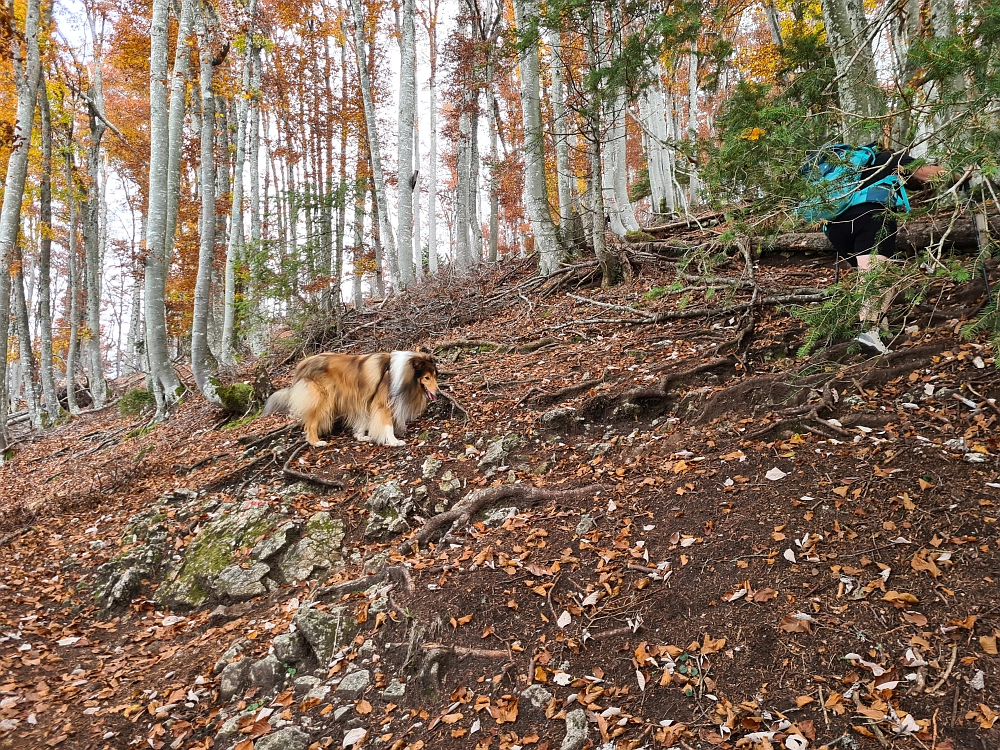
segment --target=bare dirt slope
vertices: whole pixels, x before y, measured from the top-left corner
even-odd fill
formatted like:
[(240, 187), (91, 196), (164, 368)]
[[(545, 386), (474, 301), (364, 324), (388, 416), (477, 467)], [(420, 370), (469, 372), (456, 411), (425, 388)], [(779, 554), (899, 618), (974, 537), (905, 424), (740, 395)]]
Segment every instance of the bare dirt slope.
[[(1000, 380), (991, 348), (957, 335), (963, 317), (981, 302), (982, 284), (942, 288), (935, 304), (911, 311), (890, 356), (873, 360), (841, 343), (803, 360), (795, 355), (805, 331), (786, 311), (787, 300), (808, 300), (833, 279), (827, 258), (772, 257), (761, 262), (752, 288), (734, 265), (714, 283), (688, 279), (670, 263), (646, 264), (629, 283), (605, 293), (588, 285), (593, 266), (583, 263), (547, 280), (532, 279), (528, 264), (449, 280), (346, 321), (340, 334), (352, 352), (431, 345), (450, 395), (411, 428), (405, 449), (372, 447), (337, 433), (326, 448), (301, 450), (300, 434), (275, 417), (235, 423), (193, 396), (164, 425), (99, 411), (43, 436), (26, 436), (0, 472), (0, 748), (340, 748), (819, 747), (994, 748), (1000, 746), (1000, 595), (998, 432)], [(296, 357), (286, 355), (269, 368), (276, 386), (286, 382)]]

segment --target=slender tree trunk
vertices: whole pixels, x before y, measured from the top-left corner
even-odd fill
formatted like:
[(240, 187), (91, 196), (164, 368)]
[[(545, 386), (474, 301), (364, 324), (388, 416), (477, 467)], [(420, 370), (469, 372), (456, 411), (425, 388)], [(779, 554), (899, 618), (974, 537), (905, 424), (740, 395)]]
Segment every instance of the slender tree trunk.
[(398, 247), (398, 259), (400, 271), (400, 284), (404, 287), (412, 283), (414, 277), (412, 247), (413, 205), (413, 138), (415, 114), (415, 29), (414, 25), (415, 9), (414, 0), (402, 0), (401, 6), (400, 63), (400, 93), (398, 135), (398, 213), (397, 228), (399, 240)]
[(421, 223), (420, 152), (419, 125), (419, 115), (415, 113), (413, 137), (414, 173), (413, 208), (413, 233), (412, 240), (415, 280), (419, 281), (424, 274), (421, 239)]
[[(172, 258), (177, 227), (180, 192), (181, 160), (183, 143), (183, 132), (187, 87), (192, 49), (191, 35), (194, 12), (194, 4), (200, 0), (182, 0), (170, 93), (168, 116), (168, 136), (166, 205), (164, 257)], [(199, 132), (198, 124), (193, 122), (195, 132)]]
[(56, 391), (53, 366), (51, 279), (52, 213), (51, 188), (52, 170), (52, 140), (51, 117), (44, 71), (40, 71), (40, 81), (37, 95), (39, 99), (42, 157), (40, 187), (40, 231), (39, 254), (38, 320), (40, 333), (42, 401), (45, 412), (45, 421), (50, 424), (60, 415), (60, 408)]
[(482, 263), (483, 249), (482, 223), (480, 218), (479, 180), (480, 168), (479, 139), (479, 119), (478, 115), (479, 105), (477, 92), (474, 99), (470, 116), (471, 131), (469, 141), (469, 177), (468, 181), (470, 234), (471, 240), (470, 248), (472, 263), (477, 264)]
[(77, 220), (74, 171), (73, 166), (73, 146), (72, 131), (70, 131), (69, 146), (66, 152), (66, 182), (69, 187), (67, 200), (69, 212), (68, 225), (69, 236), (68, 245), (68, 274), (69, 278), (68, 289), (70, 327), (66, 363), (67, 407), (72, 416), (80, 413), (76, 400), (76, 373), (79, 350), (79, 304), (80, 288), (78, 268), (77, 233)]
[(470, 153), (470, 136), (471, 126), (469, 112), (464, 109), (459, 116), (459, 133), (457, 147), (457, 171), (455, 213), (454, 248), (455, 266), (465, 271), (471, 264), (471, 252), (469, 244), (469, 232), (470, 192), (469, 187), (471, 158)]
[(433, 18), (429, 28), (430, 64), (431, 68), (429, 83), (429, 130), (430, 144), (428, 181), (429, 185), (428, 208), (428, 274), (432, 276), (436, 275), (438, 270), (438, 262), (436, 238), (437, 200), (437, 110), (436, 87), (436, 32)]
[(544, 275), (554, 272), (558, 267), (563, 255), (550, 214), (544, 168), (543, 132), (539, 94), (538, 21), (538, 0), (514, 0), (515, 17), (519, 34), (524, 40), (519, 54), (520, 94), (523, 121), (525, 173), (524, 200), (534, 236), (534, 243), (539, 259), (539, 270)]
[(368, 70), (368, 65), (364, 35), (364, 22), (360, 0), (351, 0), (354, 21), (356, 53), (368, 141), (372, 172), (372, 177), (379, 219), (379, 236), (387, 252), (393, 285), (399, 286), (401, 277), (394, 233), (390, 222), (378, 138), (378, 131)]
[[(242, 88), (237, 104), (237, 139), (233, 173), (230, 233), (226, 257), (224, 319), (220, 355), (221, 363), (230, 367), (235, 362), (236, 330), (235, 304), (236, 290), (236, 265), (242, 261), (244, 237), (243, 214), (243, 180), (246, 151), (248, 106), (247, 97), (251, 90), (251, 71), (253, 59), (253, 44), (248, 40), (245, 46), (242, 71)], [(247, 13), (250, 20), (248, 35), (252, 34), (257, 0), (250, 0)]]
[(200, 99), (202, 105), (200, 143), (201, 230), (191, 332), (191, 358), (192, 372), (198, 389), (209, 402), (222, 403), (212, 381), (208, 359), (208, 324), (215, 239), (215, 175), (214, 150), (215, 132), (212, 50), (214, 22), (201, 4), (196, 14), (196, 21), (200, 66)]
[(352, 294), (354, 302), (355, 311), (359, 313), (363, 311), (364, 305), (362, 287), (363, 268), (362, 264), (364, 248), (363, 246), (366, 186), (366, 179), (364, 175), (365, 161), (359, 156), (356, 163), (353, 197), (353, 237), (352, 260), (353, 264), (352, 275)]
[[(569, 230), (572, 207), (571, 176), (569, 166), (569, 153), (567, 133), (567, 119), (565, 109), (565, 97), (563, 86), (562, 33), (561, 29), (550, 29), (549, 34), (549, 42), (551, 51), (552, 105), (553, 112), (559, 210), (559, 229), (561, 241), (566, 245), (569, 240)], [(496, 159), (495, 153), (491, 158)]]
[(101, 344), (101, 306), (103, 271), (101, 255), (100, 197), (101, 193), (100, 167), (101, 143), (105, 131), (101, 44), (97, 36), (94, 18), (88, 7), (87, 15), (95, 50), (95, 57), (89, 82), (88, 107), (90, 137), (86, 154), (88, 179), (87, 196), (84, 208), (84, 238), (87, 282), (86, 315), (88, 334), (86, 345), (88, 380), (94, 407), (101, 408), (105, 404), (107, 392)]
[[(265, 301), (264, 276), (266, 269), (266, 252), (262, 244), (260, 169), (260, 150), (262, 69), (261, 48), (252, 40), (254, 45), (252, 49), (252, 70), (249, 108), (250, 225), (250, 251), (247, 260), (250, 267), (248, 297), (248, 335), (252, 352), (258, 357), (266, 349), (264, 305)], [(265, 202), (269, 176), (265, 169), (264, 180)]]
[(42, 416), (36, 387), (37, 373), (33, 352), (24, 282), (24, 259), (20, 246), (15, 246), (15, 262), (16, 270), (13, 277), (14, 306), (20, 365), (23, 377), (25, 401), (30, 423), (34, 429), (42, 429)]
[(373, 182), (371, 185), (371, 208), (373, 216), (372, 223), (372, 233), (375, 252), (375, 289), (379, 297), (384, 299), (386, 295), (386, 291), (384, 275), (384, 262), (383, 247), (381, 239), (381, 231), (382, 223), (380, 219), (381, 212)]
[[(688, 120), (687, 129), (688, 139), (693, 150), (698, 137), (698, 81), (697, 77), (698, 63), (698, 56), (696, 46), (692, 42), (692, 49), (689, 55), (688, 80)], [(697, 165), (692, 162), (689, 173), (689, 205), (694, 206), (700, 201), (700, 181), (698, 175)]]
[(13, 144), (7, 168), (2, 205), (0, 209), (0, 462), (7, 447), (7, 418), (9, 407), (7, 365), (10, 300), (10, 267), (20, 228), (21, 206), (27, 173), (40, 69), (40, 56), (38, 38), (40, 15), (40, 0), (29, 0), (26, 12), (23, 51), (19, 39), (13, 38), (10, 45), (14, 56), (14, 74), (18, 100), (13, 135)]
[(166, 278), (171, 258), (165, 255), (167, 173), (168, 167), (169, 136), (166, 81), (168, 77), (167, 68), (169, 0), (153, 0), (150, 36), (151, 42), (150, 65), (150, 114), (149, 213), (147, 222), (145, 295), (146, 347), (157, 405), (157, 416), (163, 417), (167, 408), (178, 400), (181, 385), (169, 358), (167, 343), (167, 328), (164, 302)]
[(496, 102), (492, 87), (487, 90), (487, 105), (489, 109), (488, 123), (489, 131), (490, 158), (491, 164), (489, 173), (490, 185), (490, 205), (488, 258), (490, 262), (496, 262), (498, 258), (499, 201), (499, 181), (497, 177), (497, 167), (499, 163), (498, 144), (498, 125), (496, 111)]
[(821, 0), (822, 11), (827, 44), (831, 52), (837, 74), (837, 84), (842, 113), (845, 142), (851, 142), (879, 132), (877, 123), (864, 122), (865, 119), (876, 117), (882, 109), (883, 97), (877, 83), (876, 69), (870, 43), (871, 35), (868, 29), (861, 3), (853, 0)]
[[(588, 107), (589, 128), (592, 205), (592, 239), (596, 257), (602, 272), (602, 287), (606, 288), (617, 283), (620, 273), (620, 269), (617, 257), (608, 250), (605, 239), (606, 227), (602, 167), (602, 138), (601, 105), (595, 102)], [(591, 70), (597, 70), (600, 65), (596, 45), (598, 32), (595, 28), (595, 19), (593, 13), (587, 13), (586, 25), (585, 46)]]

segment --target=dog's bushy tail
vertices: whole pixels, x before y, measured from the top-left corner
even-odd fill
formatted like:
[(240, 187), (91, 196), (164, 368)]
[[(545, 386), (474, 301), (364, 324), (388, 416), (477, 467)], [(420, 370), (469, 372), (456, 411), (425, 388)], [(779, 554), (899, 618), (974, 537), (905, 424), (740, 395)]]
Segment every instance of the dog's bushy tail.
[(292, 392), (290, 388), (284, 388), (275, 392), (268, 398), (263, 411), (263, 415), (269, 415), (275, 413), (279, 413), (287, 415), (290, 413)]

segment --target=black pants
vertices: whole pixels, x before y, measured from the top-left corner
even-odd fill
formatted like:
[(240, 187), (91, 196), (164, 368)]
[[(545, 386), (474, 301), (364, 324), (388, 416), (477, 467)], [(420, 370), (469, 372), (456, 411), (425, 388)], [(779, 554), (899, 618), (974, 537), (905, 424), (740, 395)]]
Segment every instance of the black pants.
[(892, 258), (896, 253), (897, 220), (880, 204), (861, 204), (849, 209), (835, 219), (828, 222), (825, 227), (825, 233), (841, 258), (849, 261), (852, 267), (857, 267), (857, 256), (862, 255), (869, 255), (874, 249), (878, 254)]

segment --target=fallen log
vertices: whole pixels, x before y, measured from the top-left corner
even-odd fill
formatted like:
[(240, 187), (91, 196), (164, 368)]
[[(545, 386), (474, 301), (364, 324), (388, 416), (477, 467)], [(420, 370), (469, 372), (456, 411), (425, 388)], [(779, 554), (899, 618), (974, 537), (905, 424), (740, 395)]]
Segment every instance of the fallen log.
[[(945, 237), (943, 248), (964, 251), (974, 251), (978, 249), (979, 240), (971, 214), (963, 213), (952, 222), (952, 213), (915, 218), (900, 223), (897, 238), (897, 248), (905, 253), (937, 247)], [(795, 232), (753, 239), (753, 247), (761, 254), (776, 252), (834, 252), (824, 233), (818, 232)], [(706, 246), (705, 237), (694, 239), (677, 238), (667, 241), (650, 241), (630, 243), (629, 251), (662, 255), (678, 255)], [(1000, 236), (1000, 215), (990, 215), (989, 220), (989, 235)], [(718, 249), (739, 249), (734, 240), (719, 245)]]

